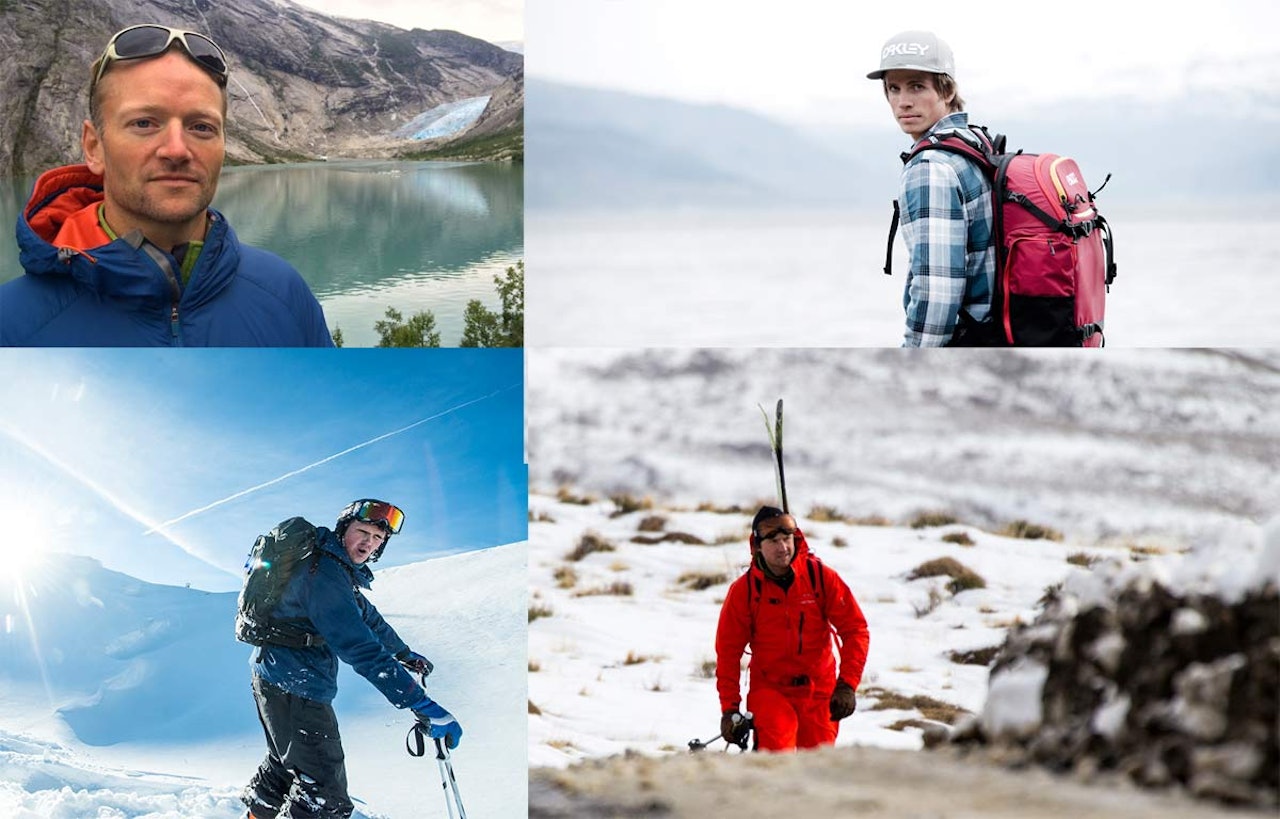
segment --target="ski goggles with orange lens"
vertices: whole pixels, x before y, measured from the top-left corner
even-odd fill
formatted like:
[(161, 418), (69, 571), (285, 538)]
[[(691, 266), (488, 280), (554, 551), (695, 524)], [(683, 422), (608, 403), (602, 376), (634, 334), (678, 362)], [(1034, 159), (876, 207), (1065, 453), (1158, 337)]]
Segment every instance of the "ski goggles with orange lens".
[(404, 519), (404, 514), (402, 510), (392, 504), (375, 500), (363, 500), (352, 503), (344, 512), (342, 517), (351, 517), (358, 521), (376, 524), (385, 524), (392, 535), (399, 533)]
[(228, 67), (225, 54), (219, 46), (206, 36), (197, 32), (171, 28), (155, 24), (144, 24), (123, 29), (112, 37), (103, 53), (92, 87), (96, 86), (110, 64), (117, 61), (142, 59), (160, 56), (168, 50), (174, 41), (178, 42), (195, 63), (210, 73), (221, 86), (227, 85)]

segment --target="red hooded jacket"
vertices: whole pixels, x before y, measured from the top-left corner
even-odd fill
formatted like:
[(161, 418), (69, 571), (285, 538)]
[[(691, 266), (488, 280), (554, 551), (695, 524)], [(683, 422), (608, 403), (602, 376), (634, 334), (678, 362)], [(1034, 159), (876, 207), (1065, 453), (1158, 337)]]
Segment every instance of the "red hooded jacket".
[[(717, 685), (722, 712), (740, 706), (740, 662), (746, 646), (751, 645), (750, 686), (791, 687), (800, 676), (809, 678), (805, 689), (819, 695), (833, 692), (838, 678), (857, 690), (870, 648), (868, 625), (855, 597), (839, 575), (810, 552), (802, 531), (795, 531), (794, 580), (786, 590), (767, 576), (754, 559), (749, 570), (730, 586), (720, 614), (716, 637)], [(831, 636), (833, 632), (839, 639), (839, 671), (838, 676)]]

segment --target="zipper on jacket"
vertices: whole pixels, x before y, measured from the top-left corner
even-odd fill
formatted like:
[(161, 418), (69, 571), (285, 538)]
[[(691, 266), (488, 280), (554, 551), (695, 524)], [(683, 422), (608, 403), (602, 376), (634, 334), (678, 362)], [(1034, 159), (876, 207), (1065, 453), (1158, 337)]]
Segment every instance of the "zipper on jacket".
[(173, 346), (182, 346), (180, 330), (179, 307), (182, 291), (180, 283), (169, 256), (163, 251), (147, 241), (142, 241), (140, 247), (153, 262), (159, 267), (166, 278), (171, 294), (171, 305), (170, 322)]
[(176, 301), (171, 304), (171, 331), (174, 341), (181, 347), (180, 327), (178, 303)]
[(803, 654), (803, 631), (805, 614), (801, 611), (799, 619), (798, 632), (798, 654)]

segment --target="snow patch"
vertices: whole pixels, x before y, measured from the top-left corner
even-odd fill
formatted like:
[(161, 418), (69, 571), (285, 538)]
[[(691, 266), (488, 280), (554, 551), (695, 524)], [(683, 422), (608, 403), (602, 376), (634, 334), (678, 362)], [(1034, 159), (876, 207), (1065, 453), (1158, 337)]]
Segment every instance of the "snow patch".
[(987, 736), (1020, 738), (1032, 736), (1043, 721), (1042, 702), (1043, 688), (1048, 675), (1048, 668), (1040, 663), (1025, 660), (992, 675), (987, 700), (982, 712), (981, 723)]

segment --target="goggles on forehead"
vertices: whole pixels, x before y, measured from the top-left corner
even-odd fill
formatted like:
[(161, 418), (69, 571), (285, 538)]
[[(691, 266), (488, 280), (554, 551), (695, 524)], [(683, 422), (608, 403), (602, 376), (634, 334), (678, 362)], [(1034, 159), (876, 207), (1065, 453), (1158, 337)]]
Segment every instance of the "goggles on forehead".
[(192, 60), (211, 74), (221, 86), (227, 85), (228, 69), (225, 52), (207, 36), (199, 33), (155, 24), (144, 24), (123, 29), (112, 37), (102, 55), (93, 85), (97, 85), (109, 65), (117, 61), (142, 59), (156, 57), (166, 52), (176, 40)]
[(397, 507), (389, 503), (375, 500), (364, 500), (353, 502), (343, 512), (341, 517), (376, 524), (385, 524), (391, 534), (399, 534), (404, 518), (404, 512)]
[(758, 538), (763, 541), (777, 540), (784, 537), (793, 537), (796, 533), (798, 529), (788, 528), (779, 528), (767, 534), (761, 534)]

